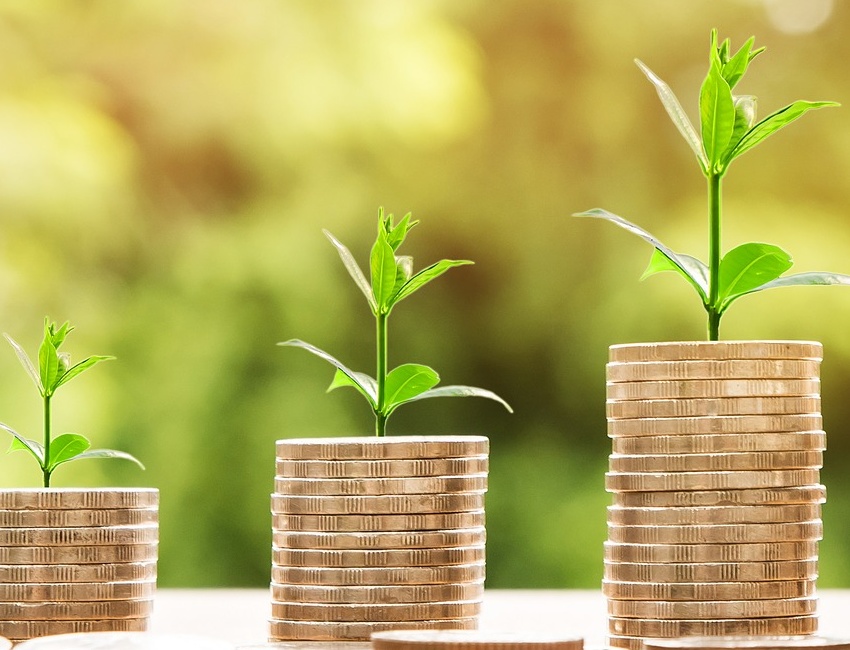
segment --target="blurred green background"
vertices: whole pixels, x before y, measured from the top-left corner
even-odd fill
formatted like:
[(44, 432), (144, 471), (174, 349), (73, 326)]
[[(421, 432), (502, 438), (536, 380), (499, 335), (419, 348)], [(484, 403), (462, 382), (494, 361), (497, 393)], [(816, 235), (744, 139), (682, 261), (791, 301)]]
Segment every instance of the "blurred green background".
[[(372, 371), (372, 316), (320, 229), (333, 231), (365, 265), (379, 207), (423, 220), (406, 245), (419, 267), (442, 257), (473, 259), (477, 265), (453, 270), (393, 312), (390, 364), (414, 361), (434, 366), (446, 382), (479, 385), (498, 392), (515, 406), (514, 416), (487, 400), (434, 400), (402, 408), (390, 423), (391, 433), (486, 433), (492, 440), (487, 584), (491, 587), (598, 587), (609, 496), (603, 486), (610, 444), (605, 428), (604, 365), (610, 343), (703, 338), (705, 315), (691, 288), (670, 273), (638, 284), (650, 247), (608, 224), (568, 218), (574, 212), (600, 205), (636, 221), (677, 249), (706, 258), (704, 179), (633, 59), (639, 57), (670, 83), (693, 118), (713, 26), (737, 48), (751, 34), (767, 49), (738, 90), (759, 96), (761, 116), (797, 98), (850, 102), (850, 4), (825, 0), (640, 0), (465, 0), (248, 0), (1, 1), (0, 9), (0, 328), (34, 352), (45, 313), (78, 326), (65, 346), (77, 358), (100, 353), (119, 356), (64, 388), (55, 401), (55, 431), (76, 431), (142, 458), (148, 471), (117, 461), (86, 461), (57, 470), (55, 485), (147, 485), (161, 488), (161, 586), (262, 586), (270, 580), (269, 517), (276, 438), (371, 433), (370, 410), (352, 390), (325, 395), (331, 368), (303, 351), (276, 347), (275, 342), (298, 336), (328, 350), (356, 369)], [(735, 163), (725, 183), (725, 248), (753, 239), (779, 244), (795, 255), (795, 270), (850, 272), (850, 107), (813, 113)], [(724, 319), (723, 337), (814, 339), (824, 342), (823, 411), (830, 442), (823, 477), (829, 491), (820, 586), (850, 586), (850, 474), (846, 470), (850, 416), (850, 289), (784, 289), (743, 299)], [(0, 420), (37, 438), (40, 414), (38, 398), (10, 348), (0, 352)], [(29, 458), (0, 455), (0, 485), (37, 485), (38, 473)]]

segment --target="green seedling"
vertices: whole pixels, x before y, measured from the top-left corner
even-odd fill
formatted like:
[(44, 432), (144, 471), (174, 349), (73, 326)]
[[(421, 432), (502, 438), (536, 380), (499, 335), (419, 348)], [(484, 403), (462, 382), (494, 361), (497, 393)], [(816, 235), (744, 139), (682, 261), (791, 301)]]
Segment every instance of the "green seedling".
[(72, 366), (69, 353), (60, 353), (59, 349), (68, 334), (74, 329), (67, 321), (59, 327), (45, 318), (44, 337), (38, 352), (38, 370), (21, 346), (8, 335), (4, 335), (15, 351), (21, 363), (39, 391), (43, 404), (43, 443), (25, 437), (5, 424), (0, 423), (0, 427), (14, 436), (9, 451), (26, 450), (36, 459), (42, 472), (44, 487), (49, 487), (52, 474), (58, 466), (71, 461), (89, 458), (119, 458), (129, 460), (144, 468), (141, 462), (126, 452), (107, 449), (91, 449), (91, 444), (86, 437), (75, 433), (64, 433), (53, 438), (51, 428), (51, 417), (52, 399), (59, 387), (100, 362), (115, 358), (110, 356), (90, 356)]
[(488, 390), (467, 386), (438, 386), (440, 378), (436, 371), (426, 365), (407, 363), (388, 371), (388, 320), (394, 306), (451, 268), (473, 263), (465, 260), (442, 260), (413, 273), (413, 257), (396, 255), (407, 234), (419, 221), (412, 221), (409, 213), (396, 225), (392, 214), (386, 216), (379, 210), (378, 233), (370, 255), (371, 283), (366, 277), (349, 250), (329, 232), (323, 231), (337, 251), (346, 269), (365, 297), (376, 320), (377, 358), (376, 377), (351, 370), (331, 355), (301, 340), (293, 339), (277, 344), (303, 348), (333, 365), (337, 369), (328, 391), (342, 387), (353, 387), (367, 400), (376, 417), (376, 436), (385, 436), (387, 420), (402, 404), (429, 398), (456, 396), (478, 396), (498, 401), (510, 412), (510, 407), (502, 398)]
[(830, 101), (795, 101), (760, 120), (756, 120), (756, 98), (750, 95), (734, 95), (733, 91), (746, 72), (749, 65), (765, 48), (753, 49), (754, 37), (750, 38), (735, 54), (731, 54), (729, 39), (718, 45), (717, 30), (711, 32), (709, 71), (701, 87), (699, 98), (700, 134), (696, 131), (670, 87), (641, 61), (635, 62), (654, 86), (668, 115), (691, 148), (708, 183), (709, 249), (708, 264), (692, 256), (675, 252), (644, 229), (617, 215), (599, 208), (573, 215), (605, 219), (642, 238), (655, 248), (650, 262), (641, 279), (663, 271), (674, 271), (683, 277), (697, 292), (708, 314), (708, 338), (718, 340), (720, 319), (732, 303), (742, 296), (772, 288), (788, 286), (850, 284), (850, 276), (825, 272), (810, 272), (782, 276), (792, 265), (791, 256), (779, 246), (763, 243), (745, 243), (721, 254), (721, 182), (734, 160), (809, 111), (839, 105)]

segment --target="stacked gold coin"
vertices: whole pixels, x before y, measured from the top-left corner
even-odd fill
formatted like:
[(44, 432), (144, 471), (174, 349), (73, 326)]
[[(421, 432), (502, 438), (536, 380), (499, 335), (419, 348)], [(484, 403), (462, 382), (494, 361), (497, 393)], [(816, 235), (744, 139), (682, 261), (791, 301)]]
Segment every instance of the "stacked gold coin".
[(785, 636), (813, 634), (817, 628), (815, 588), (819, 539), (822, 535), (821, 507), (826, 495), (819, 476), (825, 442), (820, 411), (819, 367), (822, 353), (821, 344), (804, 342), (691, 342), (612, 346), (607, 371), (607, 426), (614, 443), (605, 487), (615, 495), (609, 510), (603, 588), (608, 600), (610, 645), (637, 650), (643, 639), (697, 636), (759, 635)]
[(378, 438), (298, 439), (277, 441), (277, 471), (271, 504), (273, 522), (272, 611), (270, 640), (368, 640), (372, 632), (399, 629), (475, 629), (481, 604), (485, 569), (484, 497), (487, 487), (489, 439), (480, 436), (408, 437)]
[(146, 630), (155, 588), (158, 541), (158, 491), (133, 489), (99, 490), (49, 488), (35, 490), (0, 489), (0, 634), (16, 642), (34, 637), (75, 632)]

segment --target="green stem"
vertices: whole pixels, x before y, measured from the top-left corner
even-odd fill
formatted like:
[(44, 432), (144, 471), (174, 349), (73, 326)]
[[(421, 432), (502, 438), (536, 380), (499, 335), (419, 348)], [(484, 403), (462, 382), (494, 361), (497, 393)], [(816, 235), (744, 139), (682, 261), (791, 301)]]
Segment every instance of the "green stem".
[(386, 423), (387, 417), (385, 413), (386, 393), (387, 359), (387, 329), (388, 313), (378, 313), (377, 318), (377, 370), (376, 374), (377, 386), (376, 432), (376, 436), (383, 437), (386, 432)]
[(45, 395), (43, 399), (44, 409), (44, 439), (43, 443), (44, 449), (44, 465), (42, 466), (43, 474), (43, 486), (46, 488), (50, 486), (51, 471), (48, 469), (50, 456), (51, 430), (51, 395)]
[(709, 253), (709, 299), (707, 307), (708, 315), (708, 332), (709, 340), (716, 342), (719, 338), (719, 326), (721, 315), (718, 302), (719, 292), (719, 275), (721, 255), (721, 174), (712, 173), (708, 175), (709, 189), (709, 218), (710, 222)]

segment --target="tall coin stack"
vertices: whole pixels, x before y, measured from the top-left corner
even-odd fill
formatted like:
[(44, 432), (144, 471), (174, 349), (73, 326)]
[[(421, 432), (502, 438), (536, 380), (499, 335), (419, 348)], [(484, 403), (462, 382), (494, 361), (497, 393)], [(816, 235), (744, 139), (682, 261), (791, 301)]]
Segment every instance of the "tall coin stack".
[(638, 649), (642, 638), (745, 635), (806, 635), (816, 632), (816, 587), (818, 540), (822, 539), (821, 505), (826, 499), (819, 472), (826, 441), (820, 413), (819, 367), (823, 350), (818, 343), (756, 341), (652, 344), (612, 346), (607, 367), (608, 428), (614, 444), (605, 486), (615, 496), (609, 509), (603, 587), (608, 603), (610, 643), (615, 647)]
[(475, 629), (482, 599), (485, 570), (484, 498), (487, 486), (489, 440), (479, 436), (406, 437), (383, 438), (294, 439), (277, 441), (277, 473), (272, 497), (273, 541), (271, 640), (368, 640), (372, 632), (397, 629)]
[(48, 488), (44, 489), (0, 489), (0, 635), (18, 642), (32, 637), (79, 632), (112, 631), (142, 631), (146, 629), (155, 591), (158, 542), (158, 490), (101, 490)]

